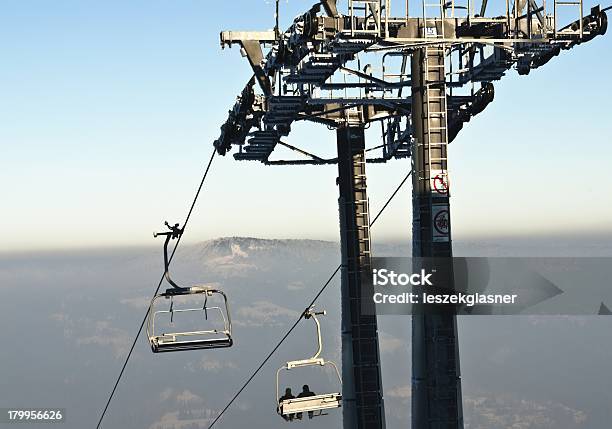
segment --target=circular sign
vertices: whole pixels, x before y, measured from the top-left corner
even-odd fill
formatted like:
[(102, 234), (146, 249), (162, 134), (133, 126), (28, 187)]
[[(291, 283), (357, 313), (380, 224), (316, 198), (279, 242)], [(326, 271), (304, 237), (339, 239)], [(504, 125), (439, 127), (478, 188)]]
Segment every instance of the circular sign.
[(433, 221), (435, 230), (442, 235), (448, 235), (450, 226), (449, 214), (449, 210), (442, 210), (435, 214)]
[(448, 194), (449, 187), (448, 182), (445, 175), (439, 174), (434, 177), (433, 182), (433, 186), (435, 191), (440, 194), (444, 194), (444, 195)]

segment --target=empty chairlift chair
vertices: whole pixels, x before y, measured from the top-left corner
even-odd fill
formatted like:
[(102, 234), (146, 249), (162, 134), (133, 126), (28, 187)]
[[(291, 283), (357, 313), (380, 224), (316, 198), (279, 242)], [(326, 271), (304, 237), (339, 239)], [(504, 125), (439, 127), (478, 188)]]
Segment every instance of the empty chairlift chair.
[[(314, 320), (316, 325), (318, 342), (318, 349), (315, 355), (311, 358), (303, 360), (290, 361), (284, 366), (278, 369), (276, 378), (277, 396), (277, 413), (287, 420), (291, 417), (303, 413), (311, 413), (312, 416), (319, 416), (324, 415), (326, 410), (333, 409), (341, 407), (342, 403), (341, 387), (342, 383), (341, 377), (337, 366), (334, 362), (326, 360), (320, 357), (322, 350), (322, 344), (320, 324), (317, 315), (325, 315), (325, 312), (314, 312), (312, 308), (305, 312), (305, 318)], [(326, 366), (331, 366), (334, 370), (339, 382), (339, 387), (337, 392), (321, 394), (312, 394), (311, 396), (297, 397), (288, 399), (280, 397), (280, 374), (283, 370), (290, 371), (307, 367), (317, 367), (322, 368)]]
[[(171, 226), (166, 223), (170, 231), (154, 234), (156, 237), (160, 235), (165, 236), (164, 251), (165, 278), (172, 287), (154, 297), (150, 304), (147, 323), (147, 334), (153, 353), (187, 350), (210, 349), (231, 347), (233, 343), (228, 301), (223, 291), (209, 286), (203, 286), (181, 287), (172, 280), (169, 273), (168, 246), (170, 240), (180, 237), (182, 231), (177, 225)], [(191, 316), (190, 321), (207, 325), (209, 329), (174, 329), (170, 332), (163, 332), (159, 327), (162, 317), (170, 322), (163, 325), (166, 329), (174, 327), (175, 319), (179, 319)], [(168, 309), (159, 309), (162, 301), (169, 301)]]

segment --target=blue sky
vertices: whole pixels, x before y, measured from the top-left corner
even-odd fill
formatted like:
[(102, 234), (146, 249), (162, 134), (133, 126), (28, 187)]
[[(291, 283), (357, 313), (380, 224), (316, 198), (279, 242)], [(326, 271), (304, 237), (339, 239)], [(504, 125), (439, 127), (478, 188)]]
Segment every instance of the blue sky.
[[(1, 218), (6, 228), (0, 251), (54, 248), (152, 244), (151, 233), (166, 220), (179, 222), (183, 219), (222, 121), (251, 72), (237, 49), (221, 51), (217, 35), (224, 29), (267, 29), (273, 25), (273, 3), (265, 0), (209, 1), (3, 1), (0, 10), (0, 146), (3, 152), (0, 173)], [(496, 87), (496, 100), (485, 112), (471, 121), (451, 146), (453, 232), (460, 237), (547, 234), (609, 234), (612, 230), (612, 198), (608, 187), (612, 174), (609, 167), (612, 151), (609, 71), (612, 61), (612, 40), (609, 34), (563, 54), (525, 78), (512, 71)], [(195, 241), (226, 235), (338, 239), (335, 167), (265, 167), (257, 163), (237, 163), (230, 157), (217, 157), (186, 240)], [(375, 240), (405, 240), (410, 236), (410, 188), (405, 188), (373, 231)], [(371, 209), (376, 212), (410, 167), (406, 160), (369, 168)], [(323, 127), (297, 125), (288, 142), (307, 145), (323, 153), (332, 153), (336, 136)], [(312, 2), (289, 0), (282, 3), (284, 26)]]

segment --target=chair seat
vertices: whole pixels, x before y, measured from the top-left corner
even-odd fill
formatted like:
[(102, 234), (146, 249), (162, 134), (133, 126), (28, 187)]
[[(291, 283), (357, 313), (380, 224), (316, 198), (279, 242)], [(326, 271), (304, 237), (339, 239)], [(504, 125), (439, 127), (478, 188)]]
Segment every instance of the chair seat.
[(228, 336), (221, 338), (215, 338), (191, 340), (176, 340), (176, 337), (169, 335), (163, 335), (165, 336), (153, 337), (151, 341), (151, 346), (154, 353), (187, 350), (210, 349), (231, 347), (234, 341)]
[(324, 394), (307, 397), (282, 400), (279, 405), (279, 408), (281, 415), (295, 414), (296, 413), (331, 409), (341, 407), (341, 403), (342, 397), (340, 393), (332, 393), (328, 394)]

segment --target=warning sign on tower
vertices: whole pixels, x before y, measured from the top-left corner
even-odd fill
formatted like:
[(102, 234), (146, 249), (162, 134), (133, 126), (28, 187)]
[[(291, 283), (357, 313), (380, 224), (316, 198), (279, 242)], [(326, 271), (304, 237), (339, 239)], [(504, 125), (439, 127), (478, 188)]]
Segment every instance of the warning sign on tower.
[(432, 170), (430, 176), (430, 183), (431, 191), (434, 195), (443, 196), (447, 196), (449, 193), (449, 179), (447, 171), (437, 170)]
[(450, 220), (449, 205), (433, 205), (432, 208), (432, 216), (433, 242), (448, 242), (450, 239)]

